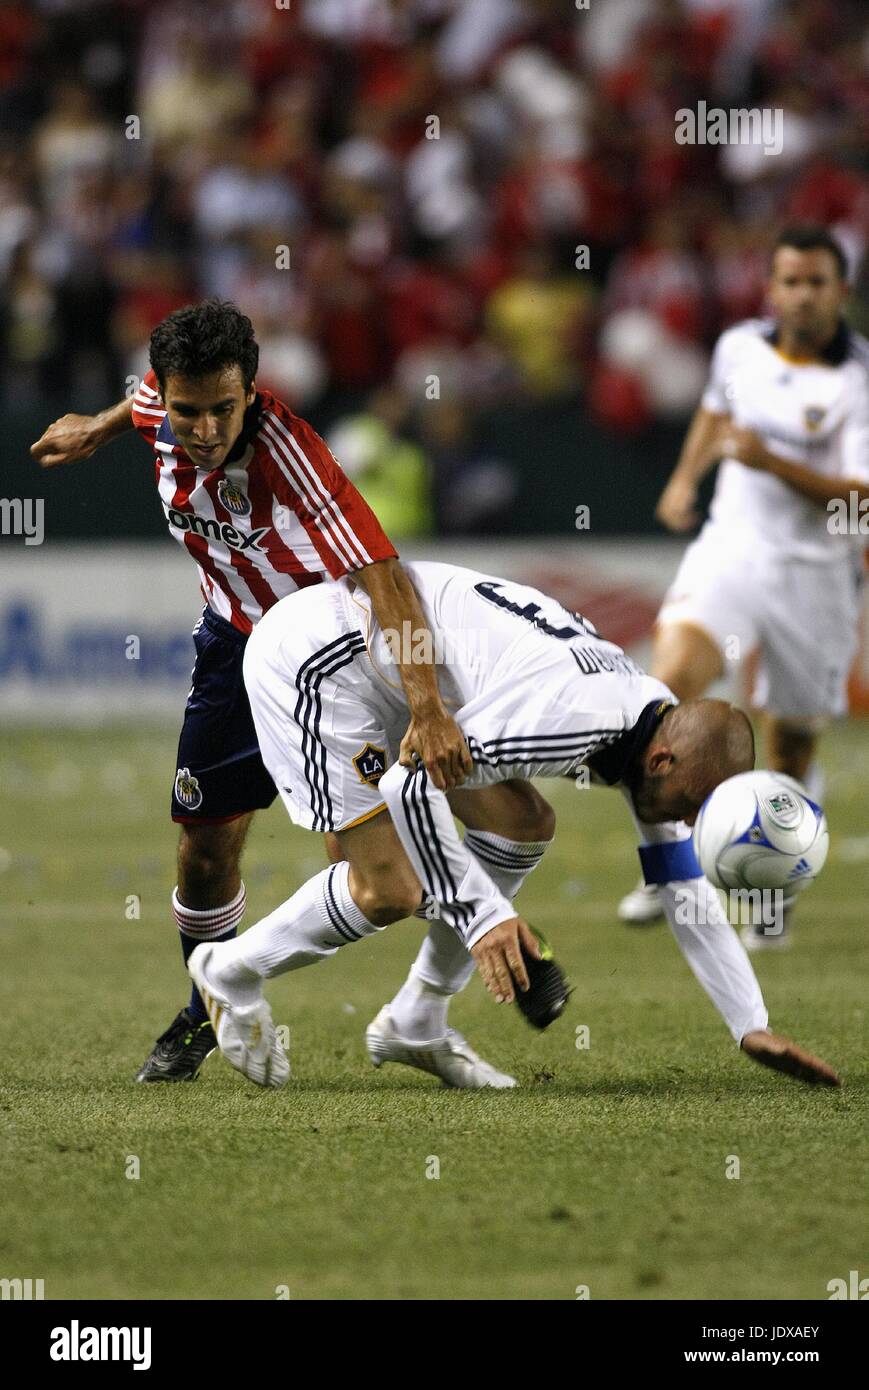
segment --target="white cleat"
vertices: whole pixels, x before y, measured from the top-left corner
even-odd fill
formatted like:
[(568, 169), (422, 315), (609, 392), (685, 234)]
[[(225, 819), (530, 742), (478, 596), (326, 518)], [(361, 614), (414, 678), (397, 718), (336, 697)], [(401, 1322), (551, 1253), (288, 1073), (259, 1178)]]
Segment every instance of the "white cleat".
[(220, 1051), (230, 1064), (258, 1086), (276, 1088), (285, 1085), (290, 1075), (290, 1063), (278, 1039), (268, 1003), (263, 997), (252, 1004), (233, 1003), (230, 990), (208, 976), (215, 944), (203, 943), (195, 948), (188, 961), (188, 969), (207, 1009)]
[(377, 1068), (385, 1062), (397, 1062), (423, 1070), (440, 1077), (448, 1087), (470, 1089), (506, 1089), (516, 1087), (517, 1083), (514, 1077), (498, 1071), (477, 1054), (462, 1035), (453, 1029), (448, 1029), (445, 1037), (429, 1042), (411, 1042), (400, 1037), (396, 1031), (387, 1004), (366, 1029), (366, 1046), (372, 1064)]
[(664, 917), (664, 913), (657, 885), (648, 885), (641, 881), (632, 891), (623, 897), (618, 906), (617, 913), (620, 920), (631, 925), (648, 925)]
[(793, 938), (786, 924), (778, 933), (767, 932), (764, 928), (750, 924), (742, 927), (740, 931), (740, 938), (747, 951), (754, 952), (769, 950), (781, 950), (790, 948), (793, 943)]

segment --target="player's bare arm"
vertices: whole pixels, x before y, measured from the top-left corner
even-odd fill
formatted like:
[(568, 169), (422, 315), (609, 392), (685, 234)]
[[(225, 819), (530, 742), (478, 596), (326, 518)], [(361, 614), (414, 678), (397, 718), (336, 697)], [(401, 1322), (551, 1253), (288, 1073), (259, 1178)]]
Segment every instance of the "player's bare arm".
[(669, 529), (676, 532), (684, 532), (698, 525), (702, 517), (697, 509), (697, 491), (700, 482), (717, 461), (713, 449), (721, 427), (728, 422), (729, 417), (709, 410), (701, 406), (695, 413), (687, 434), (679, 460), (658, 502), (655, 513), (658, 520)]
[(411, 720), (401, 744), (399, 760), (403, 766), (414, 767), (416, 758), (423, 763), (437, 789), (445, 791), (460, 785), (473, 766), (464, 736), (444, 705), (438, 687), (434, 661), (402, 659), (419, 651), (434, 651), (434, 643), (419, 642), (416, 634), (429, 632), (414, 587), (398, 562), (389, 558), (364, 567), (352, 575), (370, 596), (375, 616), (382, 631), (413, 632), (410, 654), (402, 648), (396, 655), (400, 677), (407, 697)]
[(841, 1080), (832, 1068), (822, 1060), (791, 1041), (766, 1030), (754, 1030), (743, 1037), (741, 1047), (748, 1055), (761, 1064), (783, 1072), (807, 1083), (834, 1087), (841, 1085)]
[(716, 448), (721, 455), (737, 461), (750, 468), (771, 473), (820, 507), (826, 507), (830, 501), (848, 496), (851, 491), (856, 493), (860, 502), (869, 496), (869, 485), (854, 479), (838, 478), (818, 473), (800, 464), (780, 457), (767, 450), (759, 436), (753, 430), (725, 425), (717, 441)]
[(98, 449), (133, 427), (132, 418), (132, 398), (128, 398), (94, 416), (67, 414), (52, 423), (39, 439), (30, 448), (31, 456), (44, 468), (73, 463), (88, 458)]
[(498, 1003), (511, 1003), (515, 997), (514, 981), (523, 992), (528, 990), (530, 983), (522, 957), (522, 947), (535, 959), (541, 959), (540, 945), (527, 923), (517, 916), (500, 923), (478, 940), (470, 952), (476, 961), (483, 983)]

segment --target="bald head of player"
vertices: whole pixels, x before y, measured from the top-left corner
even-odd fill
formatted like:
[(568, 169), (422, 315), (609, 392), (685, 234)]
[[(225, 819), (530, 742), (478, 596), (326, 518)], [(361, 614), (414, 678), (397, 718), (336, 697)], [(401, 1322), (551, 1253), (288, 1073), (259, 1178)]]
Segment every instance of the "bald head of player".
[(648, 824), (682, 820), (692, 825), (706, 797), (725, 779), (753, 768), (755, 759), (754, 735), (750, 721), (744, 712), (725, 701), (713, 699), (694, 699), (675, 706), (667, 711), (647, 744), (638, 755), (628, 780), (637, 813)]

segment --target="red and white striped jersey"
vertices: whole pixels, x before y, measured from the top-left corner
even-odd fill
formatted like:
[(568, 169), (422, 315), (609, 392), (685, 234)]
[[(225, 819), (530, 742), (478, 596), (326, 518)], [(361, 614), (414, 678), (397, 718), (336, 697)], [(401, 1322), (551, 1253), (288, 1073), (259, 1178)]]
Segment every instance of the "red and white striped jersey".
[(249, 633), (261, 616), (286, 594), (397, 555), (372, 511), (313, 428), (267, 391), (260, 392), (248, 413), (241, 439), (224, 465), (212, 470), (194, 464), (173, 434), (154, 373), (149, 371), (133, 400), (132, 423), (155, 450), (156, 482), (171, 534), (186, 548), (198, 566), (203, 597), (213, 610), (244, 633)]

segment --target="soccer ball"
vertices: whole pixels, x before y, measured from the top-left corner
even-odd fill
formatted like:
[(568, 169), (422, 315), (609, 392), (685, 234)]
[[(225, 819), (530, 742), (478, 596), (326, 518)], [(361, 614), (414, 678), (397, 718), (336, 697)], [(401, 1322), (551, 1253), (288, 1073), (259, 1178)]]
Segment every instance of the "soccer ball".
[(825, 812), (809, 798), (796, 780), (783, 774), (762, 770), (743, 773), (723, 781), (702, 804), (693, 832), (695, 850), (704, 874), (716, 887), (727, 889), (786, 890), (789, 895), (801, 892), (815, 880), (827, 857), (829, 838)]

